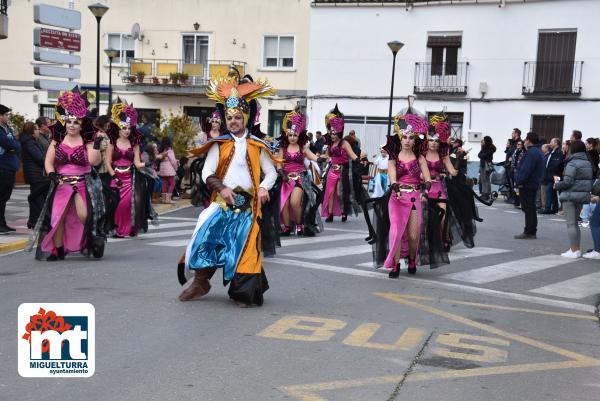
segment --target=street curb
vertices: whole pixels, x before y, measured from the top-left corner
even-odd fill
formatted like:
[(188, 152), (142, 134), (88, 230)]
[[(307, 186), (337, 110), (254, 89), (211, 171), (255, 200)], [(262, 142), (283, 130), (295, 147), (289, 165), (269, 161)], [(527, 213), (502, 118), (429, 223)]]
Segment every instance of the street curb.
[(23, 250), (26, 246), (28, 242), (28, 239), (20, 239), (15, 241), (7, 243), (1, 244), (0, 245), (0, 254), (3, 254), (15, 251)]
[[(160, 204), (154, 205), (156, 211), (159, 215), (166, 214), (182, 209), (187, 208), (192, 206), (189, 199), (184, 199), (176, 202), (178, 203), (174, 205), (168, 205)], [(6, 254), (12, 252), (19, 251), (25, 249), (28, 243), (28, 239), (20, 239), (15, 241), (2, 244), (0, 244), (0, 255)]]

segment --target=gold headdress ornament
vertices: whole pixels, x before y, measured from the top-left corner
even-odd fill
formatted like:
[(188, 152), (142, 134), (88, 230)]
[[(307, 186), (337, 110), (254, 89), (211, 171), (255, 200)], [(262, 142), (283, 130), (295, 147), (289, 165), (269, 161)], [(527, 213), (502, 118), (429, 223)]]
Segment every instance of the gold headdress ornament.
[(214, 100), (218, 105), (222, 105), (224, 109), (224, 117), (241, 112), (244, 117), (244, 124), (247, 126), (255, 121), (250, 121), (250, 116), (256, 112), (256, 104), (255, 100), (262, 97), (271, 96), (275, 94), (275, 89), (271, 87), (267, 80), (253, 82), (251, 77), (247, 76), (240, 80), (237, 76), (230, 76), (226, 77), (220, 77), (210, 81), (206, 93), (208, 98)]

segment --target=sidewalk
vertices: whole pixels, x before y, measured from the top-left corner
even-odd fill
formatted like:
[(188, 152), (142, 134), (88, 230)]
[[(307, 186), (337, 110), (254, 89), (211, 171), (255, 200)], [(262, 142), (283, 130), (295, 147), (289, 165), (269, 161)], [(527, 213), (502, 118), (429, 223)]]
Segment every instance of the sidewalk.
[[(0, 255), (7, 253), (21, 250), (25, 248), (32, 230), (26, 228), (29, 211), (29, 207), (27, 197), (29, 194), (29, 186), (21, 186), (15, 188), (9, 201), (6, 207), (6, 218), (8, 225), (16, 229), (16, 232), (5, 235), (0, 235)], [(190, 205), (190, 199), (179, 199), (175, 205), (155, 204), (154, 207), (157, 213), (161, 214), (171, 210), (182, 208)]]

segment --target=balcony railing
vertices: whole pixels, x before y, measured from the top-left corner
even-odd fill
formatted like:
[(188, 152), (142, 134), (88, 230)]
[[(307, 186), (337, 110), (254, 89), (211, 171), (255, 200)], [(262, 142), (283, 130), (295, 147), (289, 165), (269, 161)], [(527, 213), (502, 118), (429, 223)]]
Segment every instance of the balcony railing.
[(582, 73), (583, 61), (565, 61), (561, 62), (525, 62), (523, 76), (522, 94), (527, 95), (581, 95)]
[(447, 63), (416, 62), (415, 66), (414, 89), (414, 94), (448, 94), (465, 95), (467, 92), (467, 83), (469, 62)]
[(149, 59), (135, 58), (128, 61), (128, 75), (123, 77), (123, 82), (134, 85), (161, 86), (170, 85), (171, 87), (176, 86), (193, 87), (206, 86), (210, 79), (220, 76), (227, 76), (231, 65), (235, 65), (242, 77), (245, 73), (246, 69), (246, 63), (234, 60), (208, 60), (203, 63), (187, 62), (181, 59)]

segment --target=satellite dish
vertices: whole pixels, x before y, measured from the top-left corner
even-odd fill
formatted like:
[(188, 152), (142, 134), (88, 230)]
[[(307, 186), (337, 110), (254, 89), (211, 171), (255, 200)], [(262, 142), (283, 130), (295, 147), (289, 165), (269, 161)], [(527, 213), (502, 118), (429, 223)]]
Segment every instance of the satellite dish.
[(139, 40), (140, 38), (141, 29), (139, 23), (134, 23), (131, 30), (131, 36), (132, 36), (134, 40)]

